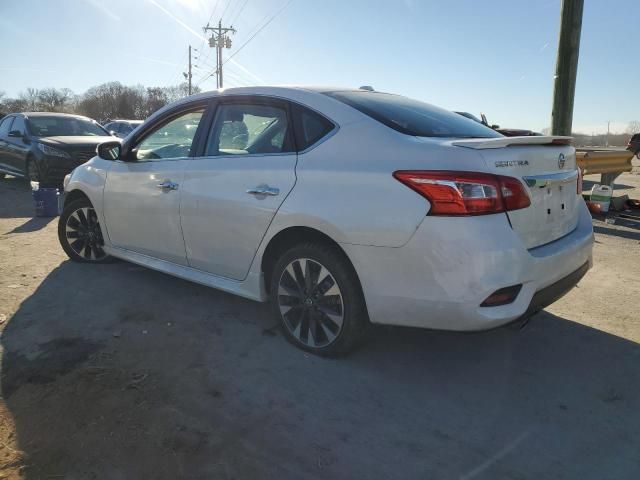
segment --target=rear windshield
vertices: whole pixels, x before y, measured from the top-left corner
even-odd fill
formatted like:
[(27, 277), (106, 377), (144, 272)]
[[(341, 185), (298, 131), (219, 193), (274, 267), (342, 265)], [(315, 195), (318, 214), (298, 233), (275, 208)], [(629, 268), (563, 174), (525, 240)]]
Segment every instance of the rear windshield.
[(107, 136), (110, 134), (95, 122), (84, 118), (70, 117), (39, 116), (29, 118), (29, 127), (32, 134), (39, 137), (62, 136)]
[(382, 123), (402, 133), (415, 136), (428, 137), (480, 138), (503, 137), (499, 133), (485, 126), (465, 117), (438, 107), (402, 96), (377, 92), (359, 91), (342, 91), (340, 92), (329, 92), (328, 95), (341, 101)]

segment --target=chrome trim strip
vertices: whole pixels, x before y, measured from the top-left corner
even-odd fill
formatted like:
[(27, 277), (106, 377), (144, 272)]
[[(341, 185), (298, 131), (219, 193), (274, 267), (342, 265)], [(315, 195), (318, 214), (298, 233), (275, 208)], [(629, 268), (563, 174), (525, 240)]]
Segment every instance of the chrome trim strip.
[(578, 169), (568, 172), (562, 172), (551, 174), (546, 174), (530, 176), (524, 176), (523, 179), (529, 187), (537, 187), (542, 188), (553, 185), (560, 184), (571, 183), (578, 178)]

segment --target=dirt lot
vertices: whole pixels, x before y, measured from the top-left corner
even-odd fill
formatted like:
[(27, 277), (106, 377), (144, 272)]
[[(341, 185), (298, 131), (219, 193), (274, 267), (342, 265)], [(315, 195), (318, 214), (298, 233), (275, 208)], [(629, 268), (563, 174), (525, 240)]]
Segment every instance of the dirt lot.
[[(0, 305), (2, 398), (0, 402), (0, 478), (17, 479), (316, 479), (640, 479), (640, 317), (638, 306), (640, 279), (640, 230), (596, 219), (595, 267), (576, 289), (521, 330), (504, 329), (478, 334), (456, 334), (408, 329), (376, 328), (366, 346), (345, 360), (326, 360), (307, 355), (287, 345), (265, 306), (125, 263), (97, 266), (71, 264), (58, 246), (55, 220), (33, 219), (30, 195), (24, 182), (10, 178), (0, 181)], [(618, 181), (629, 192), (640, 185), (640, 176), (626, 173)]]

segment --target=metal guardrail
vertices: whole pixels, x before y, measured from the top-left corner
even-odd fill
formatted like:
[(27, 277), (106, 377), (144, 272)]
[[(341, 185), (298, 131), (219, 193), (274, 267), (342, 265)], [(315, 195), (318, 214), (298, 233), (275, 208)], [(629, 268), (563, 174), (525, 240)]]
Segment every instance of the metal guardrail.
[(617, 176), (624, 172), (628, 172), (632, 170), (632, 160), (634, 153), (628, 150), (612, 150), (576, 148), (576, 161), (583, 175), (601, 174), (601, 183), (612, 186)]

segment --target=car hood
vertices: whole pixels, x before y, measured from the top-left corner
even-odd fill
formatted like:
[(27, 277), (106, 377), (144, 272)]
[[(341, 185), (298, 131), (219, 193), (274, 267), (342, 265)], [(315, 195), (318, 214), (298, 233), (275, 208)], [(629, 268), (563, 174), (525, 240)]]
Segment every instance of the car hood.
[(38, 142), (53, 146), (96, 146), (104, 142), (118, 140), (116, 137), (104, 135), (106, 136), (63, 136), (39, 137), (36, 139)]

